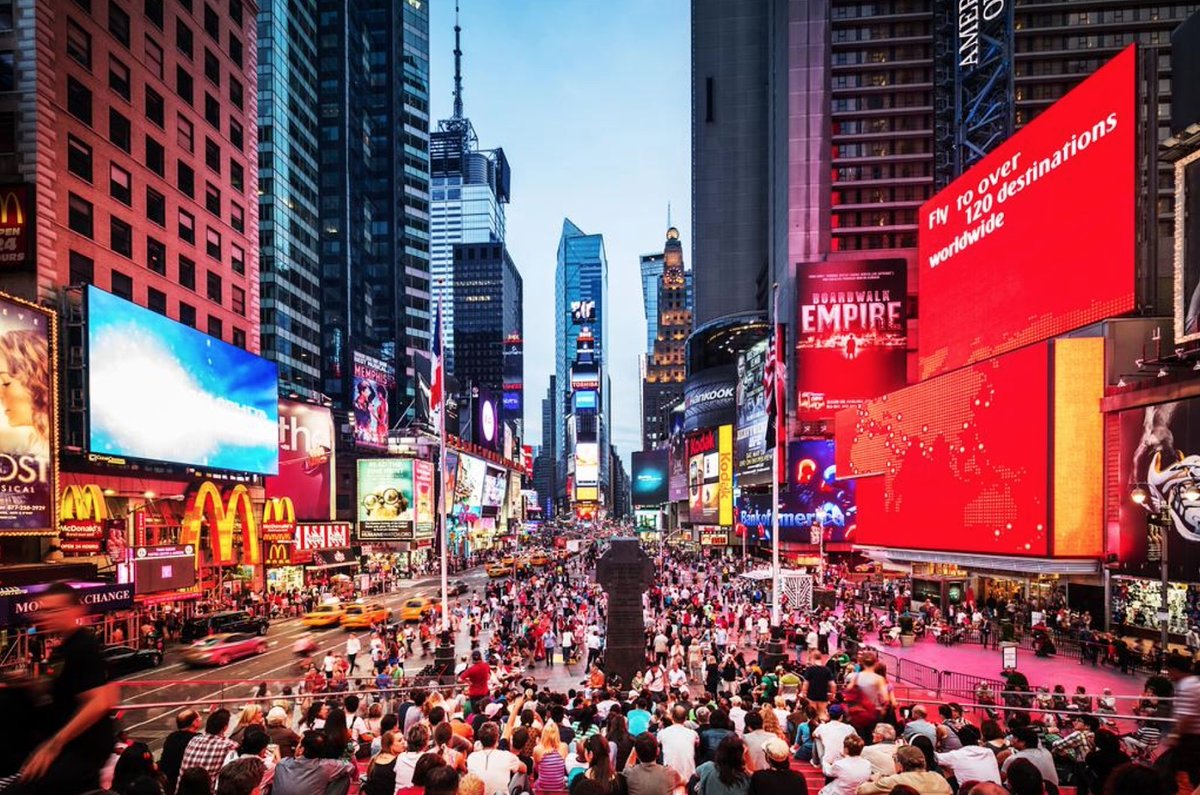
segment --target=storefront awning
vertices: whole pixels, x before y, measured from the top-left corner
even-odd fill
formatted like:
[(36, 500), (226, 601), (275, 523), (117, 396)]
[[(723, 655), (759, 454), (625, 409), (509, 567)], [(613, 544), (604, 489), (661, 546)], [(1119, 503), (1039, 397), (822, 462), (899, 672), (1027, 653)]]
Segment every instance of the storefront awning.
[(858, 550), (871, 559), (894, 564), (945, 564), (956, 565), (973, 573), (993, 573), (1010, 576), (1067, 575), (1083, 576), (1098, 575), (1100, 571), (1100, 562), (1093, 559), (1051, 559), (1030, 557), (1000, 556), (949, 552), (898, 549), (878, 547), (859, 547)]

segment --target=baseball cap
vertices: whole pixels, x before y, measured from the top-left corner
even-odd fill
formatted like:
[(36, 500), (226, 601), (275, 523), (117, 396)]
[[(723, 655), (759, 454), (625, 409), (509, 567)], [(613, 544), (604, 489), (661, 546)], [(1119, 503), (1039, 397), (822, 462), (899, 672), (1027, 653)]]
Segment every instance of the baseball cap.
[(501, 705), (497, 702), (491, 702), (484, 707), (483, 713), (488, 719), (493, 717), (501, 710)]
[(787, 744), (781, 739), (777, 737), (771, 737), (764, 742), (762, 748), (765, 756), (769, 759), (776, 762), (782, 762), (788, 760), (790, 753), (790, 749)]
[(845, 711), (842, 705), (836, 704), (829, 707), (828, 710), (829, 715), (833, 718), (838, 718), (844, 715)]

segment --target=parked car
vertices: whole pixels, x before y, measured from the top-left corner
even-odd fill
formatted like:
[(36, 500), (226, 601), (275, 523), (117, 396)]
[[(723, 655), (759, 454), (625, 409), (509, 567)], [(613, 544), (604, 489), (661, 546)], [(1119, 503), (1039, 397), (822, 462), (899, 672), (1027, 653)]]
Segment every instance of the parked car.
[(109, 675), (113, 677), (123, 676), (134, 672), (151, 668), (157, 668), (162, 662), (163, 656), (161, 652), (154, 648), (140, 649), (129, 646), (108, 646), (103, 653)]
[(405, 601), (401, 609), (401, 622), (416, 622), (422, 620), (432, 613), (440, 609), (440, 599), (435, 597), (415, 597)]
[(183, 641), (188, 642), (210, 635), (224, 633), (245, 633), (265, 635), (269, 627), (268, 617), (251, 615), (248, 611), (234, 610), (199, 616), (185, 621), (181, 629), (181, 637)]
[(246, 633), (221, 633), (197, 641), (185, 648), (182, 655), (185, 662), (192, 666), (204, 666), (213, 665), (222, 666), (239, 659), (264, 653), (268, 650), (267, 640), (255, 635)]
[(310, 612), (303, 616), (302, 623), (305, 627), (326, 627), (338, 626), (346, 611), (343, 605), (339, 603), (325, 603), (317, 606)]
[(391, 615), (391, 609), (379, 603), (353, 603), (345, 605), (343, 614), (340, 620), (342, 628), (346, 630), (361, 629), (369, 629), (373, 624), (389, 622)]

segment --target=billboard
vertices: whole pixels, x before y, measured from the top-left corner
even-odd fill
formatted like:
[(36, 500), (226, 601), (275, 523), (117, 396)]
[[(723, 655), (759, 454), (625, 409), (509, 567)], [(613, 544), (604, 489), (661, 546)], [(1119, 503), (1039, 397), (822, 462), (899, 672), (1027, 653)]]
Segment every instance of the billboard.
[[(779, 519), (780, 540), (788, 543), (811, 544), (815, 539), (812, 533), (814, 526), (824, 527), (825, 541), (837, 543), (853, 541), (857, 515), (854, 481), (842, 481), (837, 478), (834, 455), (835, 443), (830, 440), (811, 440), (788, 443), (787, 483), (780, 491), (781, 509)], [(770, 495), (742, 493), (738, 501), (738, 523), (745, 525), (751, 537), (769, 540), (772, 523)]]
[(473, 441), (482, 447), (496, 451), (501, 450), (500, 411), (500, 404), (494, 391), (479, 389), (477, 397), (474, 397), (474, 422)]
[(668, 475), (669, 463), (667, 450), (633, 452), (631, 464), (632, 468), (631, 487), (633, 506), (657, 506), (668, 501)]
[(688, 499), (688, 461), (686, 439), (682, 433), (676, 433), (670, 437), (668, 450), (669, 460), (668, 498), (672, 503)]
[(329, 408), (283, 399), (278, 401), (278, 440), (279, 460), (278, 475), (265, 478), (265, 486), (267, 498), (290, 498), (296, 519), (302, 521), (326, 521), (332, 518), (332, 504), (333, 418)]
[(930, 200), (920, 209), (918, 259), (921, 312), (919, 343), (919, 372), (922, 380), (1135, 309), (1135, 141), (1138, 125), (1135, 103), (1135, 51), (1131, 45)]
[[(1175, 193), (1176, 199), (1174, 265), (1174, 311), (1176, 344), (1200, 339), (1200, 151), (1190, 153), (1175, 163)], [(1200, 23), (1192, 26), (1200, 30)]]
[(382, 450), (387, 448), (389, 424), (389, 395), (396, 385), (395, 367), (390, 363), (360, 351), (353, 351), (353, 362), (352, 403), (354, 416), (354, 438), (357, 446)]
[(24, 182), (0, 186), (0, 267), (15, 268), (32, 264), (31, 247), (33, 236), (29, 233), (33, 226), (33, 211), (34, 207), (32, 187)]
[(384, 458), (380, 459), (359, 459), (357, 463), (357, 483), (358, 505), (357, 509), (358, 539), (362, 541), (412, 540), (415, 520), (414, 460), (407, 458)]
[(733, 429), (731, 425), (723, 425), (718, 430), (718, 522), (725, 527), (733, 526), (734, 513), (733, 500)]
[(0, 533), (15, 532), (25, 534), (35, 530), (55, 533), (53, 502), (57, 499), (55, 482), (56, 468), (51, 465), (56, 442), (53, 431), (56, 424), (56, 392), (54, 355), (53, 316), (46, 311), (7, 296), (0, 296), (0, 367), (5, 372), (0, 381), (0, 472)]
[(486, 468), (484, 461), (466, 454), (459, 454), (457, 478), (454, 505), (458, 513), (467, 510), (478, 514), (482, 506), (484, 483)]
[(498, 508), (504, 503), (507, 487), (507, 475), (504, 470), (487, 467), (484, 478), (481, 505), (485, 508)]
[(599, 444), (592, 442), (581, 442), (576, 444), (575, 451), (575, 475), (576, 483), (581, 486), (595, 486), (599, 481)]
[(197, 580), (196, 557), (194, 546), (188, 545), (175, 545), (173, 546), (140, 546), (132, 548), (133, 560), (133, 575), (135, 594), (143, 594), (195, 587)]
[(444, 498), (447, 503), (445, 507), (447, 514), (454, 501), (456, 486), (459, 454), (455, 451), (447, 450), (444, 457), (445, 467), (439, 498)]
[(432, 462), (418, 459), (413, 461), (413, 481), (415, 500), (414, 535), (416, 539), (434, 538), (436, 522), (434, 504), (434, 487), (435, 469)]
[(718, 522), (720, 505), (720, 457), (716, 430), (710, 430), (689, 436), (687, 440), (688, 468), (688, 488), (689, 516), (692, 523), (714, 524)]
[(91, 286), (87, 290), (88, 401), (89, 450), (103, 455), (160, 461), (205, 468), (274, 475), (278, 470), (278, 380), (276, 364)]
[(906, 316), (907, 260), (900, 258), (869, 260), (836, 260), (801, 266), (797, 280), (796, 382), (798, 393), (798, 416), (805, 420), (829, 418), (836, 412), (906, 385), (907, 320)]
[(736, 367), (732, 364), (714, 367), (688, 378), (684, 387), (685, 414), (684, 421), (684, 430), (689, 432), (712, 428), (735, 421)]
[(577, 411), (583, 410), (594, 411), (598, 411), (598, 405), (597, 392), (593, 390), (580, 390), (573, 393), (574, 409)]
[(767, 443), (768, 410), (765, 386), (765, 368), (768, 346), (768, 340), (762, 340), (737, 356), (736, 413), (733, 465), (740, 485), (750, 485), (770, 482), (771, 464), (771, 451)]
[(592, 300), (571, 301), (571, 311), (572, 323), (577, 324), (594, 323), (596, 318), (596, 302)]
[(638, 532), (654, 532), (662, 529), (662, 515), (660, 511), (656, 509), (637, 509), (635, 512), (635, 525)]
[(837, 472), (844, 476), (878, 475), (860, 479), (857, 484), (860, 513), (854, 540), (855, 544), (1042, 557), (1049, 554), (1049, 455), (1052, 445), (1049, 418), (1049, 345), (1035, 345), (898, 391), (837, 415)]

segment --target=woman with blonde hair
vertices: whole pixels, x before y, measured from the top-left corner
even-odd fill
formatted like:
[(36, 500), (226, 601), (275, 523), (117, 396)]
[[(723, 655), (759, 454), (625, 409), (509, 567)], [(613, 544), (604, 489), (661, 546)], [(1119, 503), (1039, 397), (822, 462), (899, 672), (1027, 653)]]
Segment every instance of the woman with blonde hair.
[(261, 706), (256, 703), (249, 703), (243, 707), (239, 716), (236, 729), (230, 736), (231, 740), (240, 744), (247, 729), (252, 726), (257, 726), (265, 730), (265, 718)]
[(759, 714), (762, 716), (763, 724), (762, 731), (776, 735), (786, 742), (788, 739), (784, 730), (781, 725), (776, 712), (771, 708), (765, 707), (759, 710)]
[(561, 742), (557, 724), (550, 720), (542, 729), (538, 742), (533, 751), (535, 779), (533, 793), (561, 793), (567, 790), (565, 761), (568, 753), (567, 745)]
[(48, 340), (45, 334), (30, 330), (14, 330), (0, 336), (0, 406), (3, 410), (9, 429), (3, 432), (2, 448), (6, 453), (48, 456), (50, 451), (50, 422), (51, 382)]

